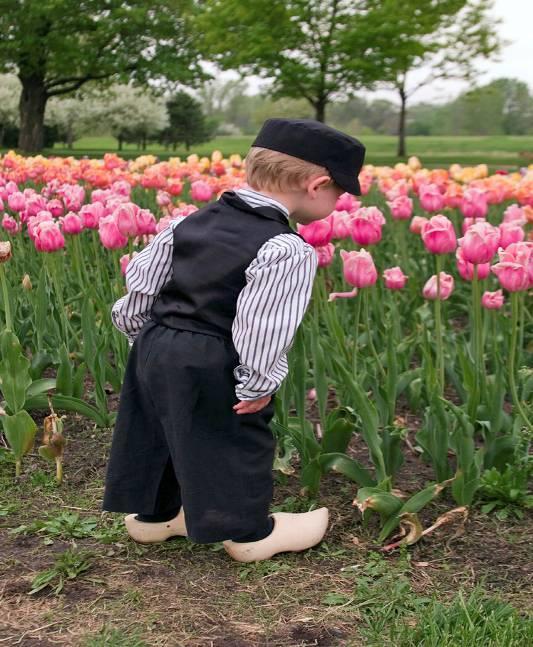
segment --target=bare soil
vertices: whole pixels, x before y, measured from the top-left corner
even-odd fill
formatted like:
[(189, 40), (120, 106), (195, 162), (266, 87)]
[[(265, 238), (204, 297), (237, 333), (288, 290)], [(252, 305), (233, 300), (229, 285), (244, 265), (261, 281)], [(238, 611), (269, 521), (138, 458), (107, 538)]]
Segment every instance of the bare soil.
[[(131, 542), (121, 528), (120, 515), (101, 514), (101, 498), (111, 430), (97, 430), (87, 421), (72, 415), (66, 421), (65, 481), (57, 488), (50, 477), (53, 469), (33, 454), (25, 459), (23, 476), (16, 482), (11, 476), (14, 465), (0, 461), (0, 560), (0, 646), (87, 645), (90, 638), (117, 630), (115, 638), (93, 644), (171, 646), (254, 647), (363, 645), (359, 630), (365, 620), (365, 607), (352, 604), (355, 576), (381, 547), (376, 544), (377, 523), (371, 521), (366, 529), (353, 502), (358, 487), (334, 474), (324, 477), (317, 504), (329, 507), (332, 522), (324, 543), (304, 553), (281, 555), (257, 565), (236, 564), (218, 545), (200, 546), (179, 538), (157, 546), (141, 546)], [(464, 525), (444, 526), (409, 549), (408, 577), (414, 592), (427, 596), (436, 594), (445, 601), (461, 587), (469, 589), (478, 583), (524, 611), (531, 606), (531, 558), (532, 514), (519, 521), (498, 521), (473, 509)], [(92, 537), (84, 539), (55, 539), (48, 545), (42, 533), (14, 534), (11, 530), (36, 519), (45, 519), (64, 511), (78, 512), (81, 517), (98, 517), (100, 530), (116, 525), (110, 544)], [(30, 596), (31, 582), (37, 573), (52, 566), (56, 556), (74, 546), (92, 553), (92, 566), (88, 571), (65, 583), (63, 591), (57, 596), (47, 589)], [(406, 459), (395, 486), (406, 493), (414, 492), (433, 478), (431, 468), (423, 464), (417, 454), (405, 447)], [(275, 505), (288, 505), (289, 496), (306, 508), (301, 498), (297, 463), (294, 475), (276, 474)], [(445, 495), (420, 513), (423, 525), (430, 525), (438, 515), (456, 506)], [(421, 420), (404, 410), (402, 421), (414, 434)], [(367, 463), (366, 450), (355, 437), (349, 452)], [(383, 556), (392, 571), (396, 568), (401, 556), (397, 552)], [(327, 602), (332, 593), (349, 602), (332, 605)]]

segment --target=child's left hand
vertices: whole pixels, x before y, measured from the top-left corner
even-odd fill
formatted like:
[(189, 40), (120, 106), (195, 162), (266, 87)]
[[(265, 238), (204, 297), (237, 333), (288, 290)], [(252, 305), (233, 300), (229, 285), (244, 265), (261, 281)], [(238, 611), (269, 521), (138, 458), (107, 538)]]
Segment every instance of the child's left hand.
[(248, 414), (257, 412), (267, 406), (271, 399), (271, 396), (265, 396), (256, 400), (246, 401), (240, 401), (233, 407), (234, 411), (238, 414)]

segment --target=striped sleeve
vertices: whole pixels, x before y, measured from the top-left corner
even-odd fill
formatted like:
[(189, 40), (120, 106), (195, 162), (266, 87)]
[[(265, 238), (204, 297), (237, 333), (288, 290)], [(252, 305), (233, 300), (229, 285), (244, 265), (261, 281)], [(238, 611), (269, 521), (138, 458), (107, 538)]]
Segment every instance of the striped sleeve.
[(172, 271), (173, 235), (174, 228), (186, 218), (184, 216), (172, 221), (168, 227), (155, 236), (151, 242), (138, 254), (128, 264), (126, 272), (126, 285), (128, 292), (113, 305), (111, 313), (112, 323), (127, 336), (131, 345), (144, 324), (149, 318), (149, 314), (156, 297), (160, 290), (170, 279)]
[(237, 302), (236, 314), (232, 327), (232, 334), (234, 345), (239, 355), (240, 364), (233, 370), (237, 383), (235, 390), (238, 400), (252, 400), (269, 395), (278, 390), (288, 371), (288, 366), (286, 354), (292, 344), (297, 329), (301, 322), (310, 299), (314, 279), (317, 267), (317, 258), (314, 249), (300, 238), (291, 234), (281, 234), (267, 241), (260, 249), (256, 257), (246, 270), (246, 285), (240, 293)]

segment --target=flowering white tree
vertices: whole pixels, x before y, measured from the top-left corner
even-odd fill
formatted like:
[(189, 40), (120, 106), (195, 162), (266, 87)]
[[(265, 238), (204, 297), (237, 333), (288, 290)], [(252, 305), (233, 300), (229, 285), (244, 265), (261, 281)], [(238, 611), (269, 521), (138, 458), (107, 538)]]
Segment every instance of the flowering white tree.
[(94, 103), (89, 97), (73, 96), (74, 97), (58, 98), (60, 97), (50, 99), (46, 106), (45, 121), (45, 125), (57, 127), (59, 138), (67, 143), (68, 148), (72, 148), (73, 142), (83, 135), (90, 133), (94, 122)]
[(146, 90), (128, 85), (115, 85), (99, 98), (99, 104), (93, 106), (93, 119), (106, 124), (108, 131), (117, 138), (121, 150), (123, 142), (135, 142), (145, 150), (147, 141), (157, 136), (159, 132), (168, 126), (169, 121), (164, 98), (155, 96)]
[(19, 112), (18, 105), (20, 94), (22, 87), (17, 77), (13, 74), (4, 74), (0, 76), (0, 148), (3, 144), (4, 134), (7, 128), (14, 128), (18, 127), (19, 121)]

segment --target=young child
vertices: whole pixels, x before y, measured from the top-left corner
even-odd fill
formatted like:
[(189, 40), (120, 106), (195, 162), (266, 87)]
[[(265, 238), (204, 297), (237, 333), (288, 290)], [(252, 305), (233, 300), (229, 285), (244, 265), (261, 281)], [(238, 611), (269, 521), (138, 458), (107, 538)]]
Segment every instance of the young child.
[(309, 302), (317, 264), (315, 250), (289, 225), (289, 217), (303, 225), (327, 217), (344, 191), (360, 196), (358, 177), (366, 150), (358, 140), (314, 120), (273, 118), (265, 121), (246, 158), (247, 187), (223, 193), (220, 198), (186, 217), (175, 220), (129, 263), (126, 274), (127, 294), (112, 306), (113, 324), (128, 336), (131, 346), (112, 443), (103, 504), (103, 510), (130, 513), (124, 520), (131, 538), (142, 543), (160, 542), (172, 536), (185, 536), (198, 543), (222, 542), (226, 551), (233, 559), (244, 562), (263, 560), (283, 551), (300, 551), (320, 543), (329, 524), (327, 507), (301, 514), (269, 513), (273, 490), (272, 467), (276, 442), (269, 427), (274, 411), (274, 397), (288, 371), (286, 355)]

